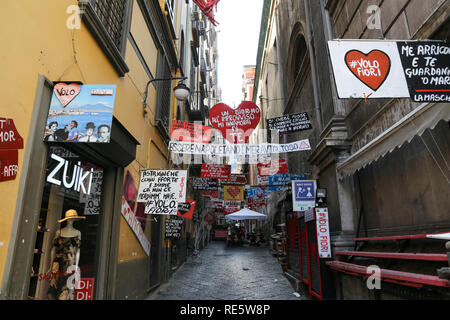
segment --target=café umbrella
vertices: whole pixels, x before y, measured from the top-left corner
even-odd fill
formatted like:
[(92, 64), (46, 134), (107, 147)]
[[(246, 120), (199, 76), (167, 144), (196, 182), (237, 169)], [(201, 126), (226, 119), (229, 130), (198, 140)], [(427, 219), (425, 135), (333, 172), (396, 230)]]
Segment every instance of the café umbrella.
[(267, 216), (263, 214), (245, 208), (236, 212), (225, 216), (226, 220), (246, 220), (263, 219), (267, 218)]

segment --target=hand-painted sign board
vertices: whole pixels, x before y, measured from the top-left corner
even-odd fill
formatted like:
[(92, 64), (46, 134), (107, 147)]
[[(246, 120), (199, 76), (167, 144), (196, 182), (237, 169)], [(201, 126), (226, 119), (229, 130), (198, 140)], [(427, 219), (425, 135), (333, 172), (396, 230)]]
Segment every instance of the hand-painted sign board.
[(258, 163), (257, 166), (258, 174), (261, 176), (268, 176), (279, 173), (286, 173), (288, 172), (288, 168), (286, 159), (282, 158), (280, 159), (272, 160), (268, 163), (266, 164)]
[(209, 118), (213, 127), (220, 131), (223, 137), (230, 142), (234, 144), (245, 144), (260, 120), (261, 114), (259, 107), (254, 103), (250, 101), (244, 101), (235, 109), (234, 109), (223, 103), (216, 104), (211, 109), (209, 113)]
[(192, 219), (194, 211), (196, 205), (196, 201), (188, 199), (187, 198), (185, 203), (179, 203), (178, 205), (178, 209), (177, 216), (182, 217), (188, 219)]
[(339, 98), (410, 98), (416, 102), (450, 102), (450, 95), (450, 46), (443, 41), (397, 41), (381, 40), (377, 41), (363, 40), (339, 40), (328, 42), (329, 50)]
[(224, 185), (245, 185), (247, 182), (246, 176), (243, 174), (231, 174), (229, 178), (227, 179), (219, 179), (219, 185), (223, 186)]
[(212, 131), (212, 127), (205, 126), (201, 124), (194, 123), (175, 120), (172, 123), (170, 135), (171, 139), (174, 140), (203, 143), (209, 143)]
[(231, 174), (231, 165), (223, 165), (207, 164), (203, 163), (201, 166), (201, 178), (223, 179), (229, 179)]
[(305, 111), (301, 113), (294, 114), (273, 118), (267, 119), (267, 126), (269, 130), (274, 130), (279, 132), (280, 134), (289, 133), (311, 129), (312, 129), (312, 125), (308, 115)]

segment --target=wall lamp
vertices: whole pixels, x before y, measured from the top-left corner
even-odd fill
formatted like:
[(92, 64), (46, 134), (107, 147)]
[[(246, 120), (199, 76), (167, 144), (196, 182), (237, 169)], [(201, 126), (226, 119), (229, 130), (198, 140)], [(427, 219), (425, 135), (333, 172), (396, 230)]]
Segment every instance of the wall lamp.
[(186, 77), (173, 77), (175, 78), (164, 79), (160, 78), (152, 79), (147, 82), (145, 91), (143, 104), (144, 114), (146, 113), (147, 101), (149, 85), (153, 82), (160, 81), (164, 81), (181, 80), (179, 84), (173, 89), (176, 99), (180, 101), (185, 101), (190, 95), (190, 89), (182, 82), (188, 78)]

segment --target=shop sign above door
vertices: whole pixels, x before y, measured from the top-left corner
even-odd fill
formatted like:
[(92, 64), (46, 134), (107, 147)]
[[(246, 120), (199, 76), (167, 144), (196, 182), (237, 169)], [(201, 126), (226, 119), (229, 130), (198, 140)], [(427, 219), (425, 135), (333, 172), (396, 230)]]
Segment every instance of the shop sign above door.
[(44, 141), (49, 142), (74, 142), (110, 143), (111, 127), (115, 101), (116, 85), (81, 85), (78, 83), (57, 83), (55, 85), (47, 119), (47, 123), (44, 134)]
[(23, 149), (23, 139), (20, 135), (15, 126), (14, 119), (0, 118), (0, 181), (6, 181), (13, 180), (17, 177), (18, 169), (18, 149)]

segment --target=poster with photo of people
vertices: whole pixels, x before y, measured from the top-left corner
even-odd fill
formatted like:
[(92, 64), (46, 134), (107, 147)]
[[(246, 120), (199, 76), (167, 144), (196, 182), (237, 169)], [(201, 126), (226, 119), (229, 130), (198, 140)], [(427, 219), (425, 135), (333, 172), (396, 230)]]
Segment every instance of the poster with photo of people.
[(55, 85), (49, 111), (43, 140), (47, 142), (69, 142), (106, 143), (110, 143), (111, 128), (115, 99), (116, 89), (116, 85), (83, 85), (76, 83), (66, 83), (62, 82)]

